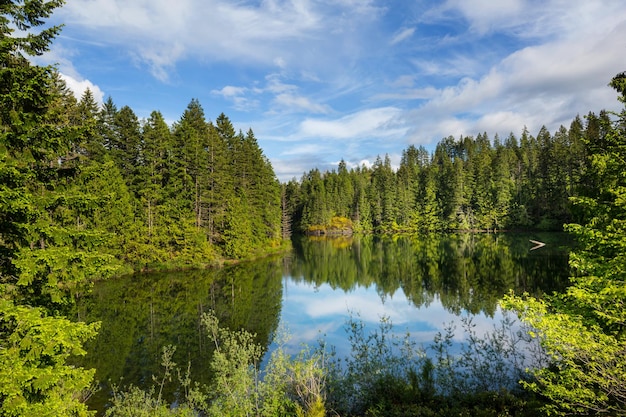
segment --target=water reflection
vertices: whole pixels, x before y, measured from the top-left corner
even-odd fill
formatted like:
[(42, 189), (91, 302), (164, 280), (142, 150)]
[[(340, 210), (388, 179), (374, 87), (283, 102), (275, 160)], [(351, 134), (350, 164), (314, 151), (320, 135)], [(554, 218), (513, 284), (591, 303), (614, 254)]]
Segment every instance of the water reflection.
[[(493, 314), (502, 295), (512, 289), (519, 293), (526, 292), (536, 295), (549, 291), (560, 291), (568, 281), (568, 242), (563, 234), (528, 235), (524, 234), (461, 234), (457, 235), (383, 238), (372, 237), (331, 239), (321, 238), (299, 239), (295, 245), (295, 255), (289, 265), (287, 273), (295, 280), (319, 285), (328, 284), (331, 288), (350, 291), (358, 287), (375, 288), (382, 301), (401, 290), (416, 307), (427, 307), (438, 297), (442, 305), (448, 310), (457, 314), (463, 312)], [(549, 243), (539, 251), (530, 251), (532, 238)]]
[[(109, 382), (122, 385), (132, 383), (147, 388), (152, 382), (152, 375), (158, 375), (162, 346), (177, 345), (174, 361), (183, 367), (190, 362), (192, 378), (202, 384), (210, 378), (207, 372), (211, 349), (200, 323), (201, 313), (212, 308), (222, 323), (234, 329), (244, 328), (256, 334), (260, 345), (268, 346), (281, 321), (292, 336), (291, 344), (296, 352), (303, 342), (313, 346), (321, 335), (342, 354), (346, 349), (344, 324), (351, 311), (367, 323), (377, 323), (382, 316), (390, 317), (400, 331), (409, 330), (418, 342), (430, 343), (443, 324), (456, 320), (458, 314), (474, 314), (477, 327), (486, 329), (501, 316), (497, 306), (498, 300), (511, 289), (536, 295), (562, 289), (567, 281), (568, 244), (563, 235), (485, 235), (466, 234), (440, 236), (385, 238), (372, 237), (323, 239), (312, 238), (295, 241), (293, 252), (281, 259), (266, 259), (212, 271), (193, 271), (136, 275), (97, 284), (92, 295), (81, 303), (77, 314), (82, 320), (103, 322), (100, 334), (89, 348), (83, 365), (97, 368), (97, 378), (103, 382), (103, 388), (92, 400), (92, 407), (102, 411), (110, 394)], [(546, 246), (536, 251), (531, 251), (530, 239), (546, 242)], [(176, 393), (169, 391), (166, 395), (173, 399)]]
[[(257, 335), (256, 341), (264, 346), (268, 345), (271, 337), (278, 325), (282, 298), (282, 271), (280, 259), (267, 259), (256, 263), (238, 265), (220, 270), (175, 272), (135, 275), (100, 283), (94, 287), (93, 294), (79, 305), (78, 316), (88, 321), (101, 321), (102, 325), (98, 337), (87, 347), (88, 353), (81, 364), (89, 368), (96, 368), (96, 377), (101, 383), (101, 388), (90, 401), (90, 407), (102, 410), (111, 394), (111, 385), (125, 386), (131, 383), (146, 388), (152, 384), (152, 375), (160, 375), (161, 352), (165, 345), (175, 345), (177, 349), (173, 359), (183, 369), (190, 363), (192, 380), (202, 383), (209, 382), (208, 366), (212, 349), (200, 324), (201, 314), (209, 309), (213, 310), (222, 323), (234, 329), (245, 328)], [(176, 394), (171, 390), (164, 393), (166, 397), (172, 399)]]

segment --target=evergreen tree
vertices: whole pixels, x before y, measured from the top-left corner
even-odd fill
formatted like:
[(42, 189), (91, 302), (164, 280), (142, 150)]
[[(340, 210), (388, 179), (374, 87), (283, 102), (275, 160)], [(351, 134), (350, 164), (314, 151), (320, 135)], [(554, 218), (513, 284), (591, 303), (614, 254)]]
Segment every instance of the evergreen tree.
[(493, 170), (494, 170), (493, 188), (494, 202), (496, 214), (494, 221), (494, 228), (499, 229), (511, 226), (511, 217), (512, 201), (514, 190), (514, 183), (512, 171), (512, 166), (514, 166), (516, 157), (514, 150), (504, 145), (496, 144)]
[(142, 145), (141, 165), (139, 169), (137, 182), (141, 204), (143, 208), (143, 218), (147, 229), (146, 238), (146, 244), (159, 252), (166, 249), (164, 223), (163, 218), (168, 215), (164, 210), (166, 197), (164, 190), (169, 179), (169, 159), (173, 153), (171, 133), (161, 113), (154, 110), (143, 126), (142, 136), (143, 140)]
[[(251, 129), (244, 135), (240, 134), (235, 147), (230, 151), (234, 177), (232, 178), (235, 196), (228, 209), (228, 219), (225, 230), (225, 244), (228, 248), (229, 256), (241, 257), (256, 249), (260, 249), (267, 245), (275, 245), (280, 238), (280, 187), (275, 177), (270, 163), (263, 154)], [(239, 219), (243, 212), (246, 219)]]
[(205, 204), (203, 196), (208, 173), (208, 168), (205, 150), (208, 146), (208, 137), (209, 131), (203, 110), (199, 102), (195, 99), (191, 101), (174, 130), (176, 140), (180, 166), (177, 173), (182, 177), (182, 193), (177, 196), (191, 202), (191, 209), (193, 210), (195, 225), (198, 230), (203, 226)]
[(392, 229), (396, 223), (396, 204), (395, 206), (396, 195), (395, 176), (392, 169), (390, 159), (387, 154), (383, 160), (378, 156), (372, 168), (370, 187), (368, 195), (370, 199), (373, 227), (382, 231)]
[(133, 110), (127, 106), (123, 106), (120, 110), (115, 113), (113, 121), (113, 134), (110, 139), (110, 144), (109, 153), (114, 161), (117, 165), (124, 178), (126, 178), (129, 189), (136, 195), (138, 192), (138, 188), (135, 182), (136, 171), (140, 164), (141, 144), (142, 141), (139, 121)]
[(456, 149), (454, 138), (448, 137), (438, 144), (435, 150), (433, 159), (433, 163), (436, 169), (436, 180), (437, 200), (439, 207), (437, 211), (441, 214), (442, 227), (445, 229), (459, 229), (460, 222), (459, 214), (462, 213), (462, 189), (460, 186), (462, 179), (462, 163), (459, 158), (455, 167), (455, 159)]
[(253, 223), (255, 230), (255, 234), (260, 237), (262, 243), (266, 240), (275, 244), (279, 240), (280, 232), (280, 185), (276, 177), (271, 163), (263, 153), (251, 128), (249, 129), (243, 141), (243, 145), (244, 153), (248, 155), (250, 169), (249, 178), (249, 189), (250, 201), (255, 213), (255, 220)]
[(214, 261), (216, 255), (211, 245), (210, 203), (207, 196), (211, 180), (207, 151), (210, 141), (211, 130), (205, 119), (204, 112), (199, 102), (193, 99), (173, 129), (172, 150), (168, 152), (167, 175), (168, 180), (165, 186), (165, 201), (163, 209), (167, 215), (164, 227), (168, 230), (170, 250), (180, 263), (206, 265)]
[[(0, 401), (3, 415), (41, 415), (72, 416), (89, 414), (79, 395), (90, 385), (93, 372), (69, 366), (67, 360), (71, 354), (84, 354), (82, 342), (94, 336), (96, 326), (70, 322), (66, 319), (52, 314), (69, 301), (69, 297), (107, 262), (106, 257), (98, 256), (90, 245), (91, 239), (77, 227), (56, 226), (47, 222), (64, 201), (73, 200), (73, 196), (62, 193), (60, 184), (72, 180), (75, 170), (66, 171), (60, 158), (71, 150), (75, 127), (70, 125), (60, 106), (68, 102), (56, 84), (58, 79), (52, 67), (32, 66), (22, 54), (33, 56), (44, 53), (61, 28), (57, 25), (36, 32), (62, 1), (27, 0), (15, 1), (4, 1), (0, 7), (0, 245), (3, 260), (0, 264), (0, 367), (3, 371), (0, 380)], [(78, 196), (75, 200), (78, 204), (87, 200), (86, 196)]]
[(80, 124), (83, 128), (83, 133), (81, 145), (81, 151), (92, 160), (102, 162), (106, 151), (101, 138), (98, 125), (99, 106), (96, 102), (91, 90), (87, 89), (83, 94), (78, 104), (78, 115)]
[(328, 208), (328, 201), (324, 182), (321, 174), (318, 169), (314, 169), (302, 178), (302, 195), (305, 196), (302, 206), (302, 211), (300, 225), (302, 231), (309, 231), (313, 232), (330, 223), (332, 214)]
[(420, 170), (419, 151), (415, 146), (411, 145), (403, 152), (399, 168), (396, 174), (397, 178), (397, 202), (396, 202), (398, 214), (397, 222), (401, 228), (409, 230), (417, 230), (416, 225), (416, 216), (418, 203), (416, 199), (417, 195)]
[(209, 124), (208, 148), (207, 159), (208, 166), (207, 203), (208, 207), (207, 218), (207, 223), (210, 242), (219, 244), (223, 243), (223, 234), (225, 227), (225, 222), (230, 201), (234, 197), (232, 167), (232, 162), (229, 158), (229, 142), (233, 148), (235, 139), (235, 132), (230, 121), (223, 113), (218, 119), (218, 125)]
[[(96, 142), (93, 146), (97, 149), (101, 147), (105, 149), (108, 152), (114, 149), (117, 138), (116, 118), (118, 111), (117, 107), (110, 96), (109, 96), (102, 106), (98, 115), (98, 125), (99, 134), (96, 138)], [(99, 138), (99, 143), (97, 142)]]
[(419, 203), (418, 210), (419, 215), (418, 226), (418, 231), (423, 232), (433, 232), (441, 230), (441, 217), (440, 208), (437, 203), (436, 194), (435, 171), (433, 167), (429, 166), (420, 172), (419, 185), (419, 194), (418, 199)]

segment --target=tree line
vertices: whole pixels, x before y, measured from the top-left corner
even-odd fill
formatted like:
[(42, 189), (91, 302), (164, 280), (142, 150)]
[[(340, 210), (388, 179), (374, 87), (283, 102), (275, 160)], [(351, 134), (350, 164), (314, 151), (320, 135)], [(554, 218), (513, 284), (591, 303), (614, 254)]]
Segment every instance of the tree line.
[(563, 224), (582, 220), (582, 214), (569, 203), (572, 197), (589, 195), (594, 190), (594, 178), (589, 164), (593, 146), (600, 144), (609, 124), (609, 114), (603, 110), (597, 115), (591, 112), (583, 119), (577, 115), (568, 128), (562, 126), (552, 134), (543, 126), (535, 137), (525, 128), (518, 137), (512, 133), (503, 140), (496, 135), (492, 140), (486, 132), (476, 136), (448, 137), (441, 140), (431, 153), (422, 146), (411, 145), (403, 151), (399, 167), (394, 170), (389, 156), (378, 157), (371, 167), (366, 165), (349, 169), (345, 161), (341, 161), (336, 170), (324, 172), (314, 169), (285, 185), (287, 209), (295, 229), (307, 233), (329, 232), (338, 229), (381, 233), (536, 229), (547, 230), (561, 230)]

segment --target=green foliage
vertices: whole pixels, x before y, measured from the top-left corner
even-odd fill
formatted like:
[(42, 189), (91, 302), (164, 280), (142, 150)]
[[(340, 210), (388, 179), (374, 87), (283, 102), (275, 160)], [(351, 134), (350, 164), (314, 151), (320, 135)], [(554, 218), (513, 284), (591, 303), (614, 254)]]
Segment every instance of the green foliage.
[(340, 415), (351, 416), (438, 416), (463, 415), (500, 416), (504, 415), (537, 416), (537, 403), (518, 389), (517, 381), (528, 361), (526, 357), (528, 345), (515, 331), (515, 322), (506, 319), (497, 327), (483, 335), (478, 335), (470, 321), (466, 321), (460, 348), (453, 346), (453, 340), (460, 338), (451, 327), (436, 336), (432, 344), (426, 347), (416, 345), (409, 334), (398, 334), (388, 318), (382, 317), (377, 330), (369, 331), (362, 321), (351, 317), (346, 327), (352, 350), (346, 358), (331, 358), (329, 365), (327, 407)]
[[(40, 55), (47, 51), (52, 40), (60, 33), (61, 26), (53, 26), (36, 33), (30, 29), (42, 26), (46, 22), (42, 19), (50, 17), (54, 10), (64, 4), (64, 0), (10, 0), (4, 2), (0, 8), (0, 32), (2, 36), (0, 40), (0, 56), (4, 57), (10, 54), (20, 55), (22, 51), (31, 56)], [(13, 36), (15, 28), (24, 33), (23, 36)]]
[(0, 416), (80, 416), (91, 415), (83, 403), (95, 371), (69, 365), (71, 357), (85, 354), (82, 344), (96, 334), (97, 325), (72, 322), (58, 314), (68, 311), (73, 301), (88, 292), (94, 279), (108, 277), (115, 268), (111, 263), (112, 256), (101, 251), (107, 238), (99, 229), (85, 225), (97, 205), (97, 197), (75, 186), (82, 149), (83, 120), (79, 116), (75, 100), (52, 67), (32, 66), (22, 54), (39, 55), (46, 51), (61, 27), (53, 26), (38, 32), (34, 29), (45, 24), (45, 20), (63, 1), (24, 0), (3, 2), (0, 6), (0, 214), (0, 247), (3, 260), (0, 265), (0, 367), (3, 371), (0, 380)]
[[(555, 295), (547, 300), (525, 299), (510, 297), (504, 305), (515, 310), (530, 327), (530, 334), (537, 338), (550, 359), (549, 366), (536, 368), (534, 372), (535, 380), (527, 383), (525, 387), (548, 398), (551, 402), (544, 407), (551, 413), (561, 415), (576, 413), (624, 415), (626, 411), (626, 318), (624, 307), (626, 296), (625, 286), (626, 212), (626, 178), (623, 173), (626, 162), (626, 110), (622, 110), (614, 122), (608, 120), (598, 123), (603, 133), (588, 137), (586, 145), (589, 150), (589, 175), (596, 180), (596, 190), (586, 190), (586, 194), (573, 200), (584, 215), (585, 223), (568, 225), (567, 229), (578, 237), (581, 247), (571, 255), (571, 263), (576, 273), (564, 295)], [(623, 72), (612, 80), (611, 85), (624, 97)]]
[(132, 384), (127, 391), (118, 391), (115, 387), (111, 406), (105, 411), (105, 416), (110, 417), (192, 417), (198, 415), (193, 407), (205, 400), (203, 396), (196, 388), (190, 388), (189, 369), (185, 375), (178, 374), (178, 379), (185, 392), (184, 402), (174, 407), (168, 405), (162, 396), (165, 383), (171, 381), (173, 372), (178, 371), (177, 365), (172, 359), (176, 347), (164, 345), (162, 355), (163, 374), (159, 382), (157, 377), (153, 376), (154, 383), (158, 384), (159, 390), (155, 397), (155, 387), (148, 391), (144, 391)]
[(214, 373), (214, 381), (208, 394), (209, 402), (206, 409), (207, 415), (222, 416), (226, 415), (239, 416), (243, 415), (286, 416), (296, 415), (310, 417), (325, 415), (323, 398), (324, 384), (323, 357), (304, 350), (296, 359), (289, 358), (281, 345), (273, 352), (265, 369), (264, 376), (259, 376), (259, 361), (263, 354), (261, 346), (253, 342), (253, 335), (243, 330), (232, 331), (220, 327), (218, 318), (209, 313), (203, 316), (203, 321), (215, 346), (211, 367)]
[(529, 334), (539, 340), (546, 354), (550, 359), (549, 366), (536, 368), (533, 372), (534, 379), (523, 383), (525, 387), (549, 399), (544, 409), (550, 414), (564, 415), (592, 413), (615, 415), (622, 415), (626, 404), (626, 363), (624, 362), (625, 342), (603, 332), (600, 327), (586, 324), (581, 316), (557, 312), (543, 300), (510, 298), (505, 302), (506, 306), (519, 312), (530, 327)]
[(206, 411), (208, 416), (239, 416), (253, 413), (257, 403), (255, 388), (257, 367), (262, 355), (262, 347), (253, 342), (253, 335), (244, 330), (230, 331), (219, 326), (219, 320), (213, 315), (206, 313), (203, 317), (203, 322), (215, 347), (211, 364), (211, 368), (214, 373), (213, 394), (210, 399), (210, 404)]
[(305, 347), (294, 357), (287, 354), (285, 345), (288, 340), (288, 335), (279, 333), (275, 341), (277, 347), (272, 353), (264, 372), (261, 388), (261, 394), (264, 401), (264, 409), (262, 414), (267, 416), (294, 415), (305, 417), (323, 417), (325, 413), (326, 383), (326, 356), (324, 352), (314, 351)]
[(154, 391), (144, 391), (135, 386), (131, 386), (127, 391), (121, 392), (116, 392), (112, 400), (111, 407), (104, 413), (108, 417), (193, 417), (197, 415), (193, 410), (184, 405), (177, 407), (171, 407), (167, 404), (154, 398)]
[(325, 379), (323, 356), (309, 350), (303, 350), (295, 359), (288, 355), (282, 342), (272, 354), (262, 374), (259, 370), (259, 362), (263, 355), (263, 348), (255, 342), (255, 336), (244, 330), (231, 330), (222, 326), (213, 312), (202, 314), (202, 322), (214, 347), (211, 362), (212, 380), (208, 386), (201, 388), (191, 385), (189, 374), (181, 375), (178, 371), (178, 378), (185, 395), (178, 399), (176, 407), (170, 407), (161, 395), (165, 383), (171, 380), (173, 373), (177, 371), (176, 364), (172, 361), (173, 347), (163, 348), (162, 363), (164, 371), (162, 378), (154, 378), (155, 386), (146, 392), (132, 385), (126, 392), (116, 392), (113, 401), (113, 406), (107, 411), (106, 416), (141, 416), (145, 415), (170, 416), (180, 416), (195, 415), (199, 412), (208, 416), (286, 416), (321, 417), (325, 415), (324, 399)]
[(68, 365), (68, 359), (74, 355), (84, 355), (83, 342), (94, 337), (98, 328), (97, 324), (74, 323), (64, 318), (49, 316), (42, 309), (16, 305), (12, 302), (2, 298), (0, 304), (0, 368), (2, 372), (0, 376), (0, 416), (84, 416), (91, 415), (84, 404), (82, 396), (88, 394), (94, 371)]

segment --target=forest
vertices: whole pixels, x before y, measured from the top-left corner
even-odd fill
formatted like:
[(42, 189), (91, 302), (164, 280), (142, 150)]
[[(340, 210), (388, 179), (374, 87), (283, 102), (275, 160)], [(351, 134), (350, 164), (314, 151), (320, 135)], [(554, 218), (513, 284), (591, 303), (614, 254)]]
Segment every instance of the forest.
[(594, 192), (596, 181), (590, 165), (590, 156), (606, 134), (606, 128), (610, 125), (608, 112), (602, 111), (597, 115), (591, 112), (583, 118), (576, 116), (568, 128), (563, 126), (552, 134), (543, 126), (535, 137), (525, 128), (518, 137), (512, 133), (504, 139), (498, 137), (490, 138), (487, 133), (457, 138), (449, 137), (442, 139), (431, 154), (422, 146), (411, 145), (403, 151), (399, 167), (394, 170), (388, 155), (383, 158), (379, 156), (371, 167), (365, 166), (349, 169), (343, 160), (334, 171), (324, 172), (314, 169), (285, 185), (287, 210), (295, 230), (309, 234), (365, 232), (388, 233), (420, 233), (454, 231), (551, 230), (562, 230), (563, 224), (582, 221), (583, 215), (571, 202), (572, 198), (587, 196)]
[[(458, 416), (477, 411), (468, 400), (480, 401), (482, 415), (586, 414), (624, 415), (626, 408), (626, 284), (626, 169), (626, 111), (591, 113), (550, 134), (544, 127), (534, 137), (524, 129), (519, 137), (491, 138), (486, 134), (441, 140), (433, 153), (409, 145), (397, 170), (386, 156), (373, 164), (348, 170), (344, 161), (332, 172), (309, 171), (301, 179), (280, 185), (252, 130), (236, 132), (226, 114), (208, 121), (198, 100), (193, 98), (178, 121), (169, 126), (157, 110), (141, 121), (129, 106), (118, 107), (110, 97), (100, 107), (89, 91), (76, 100), (53, 66), (37, 66), (28, 59), (46, 52), (62, 27), (45, 25), (45, 21), (64, 0), (11, 0), (0, 5), (0, 370), (0, 416), (82, 416), (94, 414), (84, 404), (95, 370), (72, 366), (71, 357), (85, 354), (85, 343), (96, 335), (99, 324), (69, 319), (77, 300), (90, 292), (94, 282), (130, 272), (151, 269), (205, 268), (281, 250), (292, 233), (421, 233), (446, 231), (567, 230), (580, 242), (570, 261), (575, 273), (563, 293), (542, 297), (511, 295), (501, 302), (528, 326), (528, 336), (538, 341), (550, 366), (533, 369), (519, 382), (527, 394), (484, 392), (459, 399), (440, 389), (434, 375), (443, 370), (427, 360), (407, 371), (393, 355), (387, 368), (383, 357), (358, 356), (371, 350), (366, 336), (352, 359), (350, 379), (335, 367), (327, 368), (314, 352), (289, 359), (278, 350), (261, 383), (256, 368), (263, 350), (246, 331), (225, 329), (214, 314), (203, 315), (202, 323), (215, 350), (211, 365), (216, 377), (210, 392), (202, 392), (182, 377), (185, 396), (175, 408), (163, 403), (160, 394), (135, 390), (116, 396), (107, 415), (133, 415), (152, 406), (147, 415), (259, 415), (324, 415), (348, 397), (368, 405), (359, 412), (346, 410), (345, 415), (446, 415), (447, 410), (432, 408), (446, 400)], [(620, 101), (626, 105), (626, 72), (609, 80)], [(171, 351), (165, 348), (162, 361), (167, 376), (172, 372)], [(371, 358), (382, 364), (377, 373), (367, 373)], [(360, 385), (358, 392), (345, 391)]]

